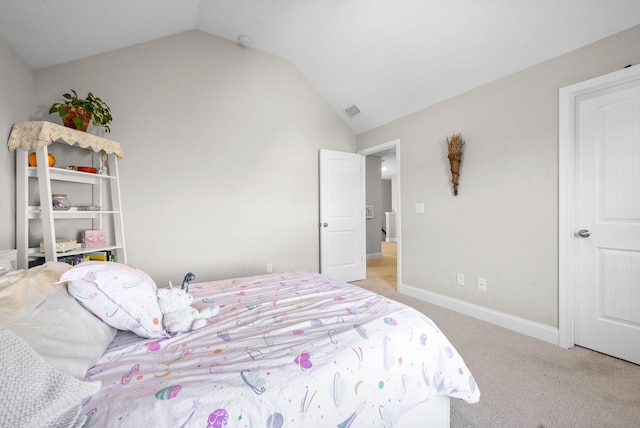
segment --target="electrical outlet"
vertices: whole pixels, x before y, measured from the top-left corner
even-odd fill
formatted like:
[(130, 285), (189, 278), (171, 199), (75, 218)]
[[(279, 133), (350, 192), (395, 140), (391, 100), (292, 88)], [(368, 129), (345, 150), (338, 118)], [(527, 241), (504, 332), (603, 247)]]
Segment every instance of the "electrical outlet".
[(460, 286), (464, 286), (464, 284), (465, 278), (463, 273), (457, 273), (456, 276), (456, 284)]
[(479, 277), (478, 278), (478, 289), (482, 291), (487, 291), (487, 279)]
[(268, 273), (272, 273), (273, 271), (273, 265), (270, 263), (269, 262), (266, 266), (266, 272)]

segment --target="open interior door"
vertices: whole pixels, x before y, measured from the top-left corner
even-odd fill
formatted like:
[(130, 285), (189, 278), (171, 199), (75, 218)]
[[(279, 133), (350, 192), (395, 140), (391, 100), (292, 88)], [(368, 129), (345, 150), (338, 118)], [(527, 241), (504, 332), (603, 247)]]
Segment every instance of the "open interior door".
[(359, 280), (366, 278), (364, 195), (364, 156), (358, 154), (324, 150), (320, 150), (319, 158), (320, 188), (320, 272), (327, 276), (347, 282)]

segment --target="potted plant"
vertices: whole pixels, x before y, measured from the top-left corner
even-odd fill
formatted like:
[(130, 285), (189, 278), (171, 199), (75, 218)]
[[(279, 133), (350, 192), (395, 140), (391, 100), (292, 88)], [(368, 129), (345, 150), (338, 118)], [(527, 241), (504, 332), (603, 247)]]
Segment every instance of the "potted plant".
[(84, 99), (79, 98), (75, 90), (71, 90), (71, 93), (64, 93), (62, 102), (54, 103), (49, 110), (49, 114), (58, 113), (62, 119), (64, 126), (83, 131), (85, 132), (90, 122), (95, 126), (99, 126), (104, 128), (106, 132), (110, 132), (109, 124), (112, 120), (110, 108), (100, 98), (95, 96), (90, 91)]

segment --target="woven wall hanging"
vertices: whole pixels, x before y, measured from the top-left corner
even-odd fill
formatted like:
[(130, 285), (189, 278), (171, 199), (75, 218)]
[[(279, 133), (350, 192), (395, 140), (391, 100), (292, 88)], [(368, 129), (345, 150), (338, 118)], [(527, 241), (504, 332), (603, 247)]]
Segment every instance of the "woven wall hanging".
[(452, 174), (452, 179), (454, 195), (457, 196), (461, 164), (462, 162), (463, 147), (465, 142), (462, 138), (460, 133), (459, 133), (447, 138), (448, 152), (448, 157), (450, 165), (450, 169)]

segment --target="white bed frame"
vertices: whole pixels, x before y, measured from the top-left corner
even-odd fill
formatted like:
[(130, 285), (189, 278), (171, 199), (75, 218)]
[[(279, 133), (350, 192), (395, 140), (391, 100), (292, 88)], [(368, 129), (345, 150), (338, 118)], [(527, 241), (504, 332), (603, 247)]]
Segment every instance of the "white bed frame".
[(395, 428), (415, 428), (419, 427), (440, 428), (446, 428), (450, 427), (450, 397), (444, 396), (435, 396), (434, 398), (402, 415), (399, 420)]

